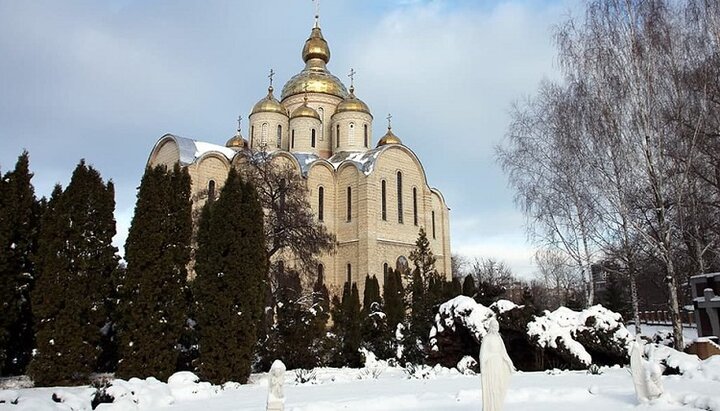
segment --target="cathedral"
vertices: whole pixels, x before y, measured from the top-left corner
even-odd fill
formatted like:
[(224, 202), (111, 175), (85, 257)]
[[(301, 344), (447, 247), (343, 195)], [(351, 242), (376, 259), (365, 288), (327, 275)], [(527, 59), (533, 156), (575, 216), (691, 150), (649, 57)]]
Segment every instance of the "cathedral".
[(440, 191), (430, 186), (420, 158), (392, 131), (389, 115), (386, 133), (375, 142), (373, 135), (373, 116), (368, 105), (356, 96), (352, 78), (349, 89), (329, 71), (330, 49), (323, 36), (316, 16), (315, 24), (301, 52), (305, 67), (285, 83), (278, 100), (271, 83), (266, 95), (254, 105), (249, 115), (249, 132), (246, 140), (239, 131), (222, 146), (169, 134), (162, 136), (155, 145), (149, 157), (148, 166), (163, 164), (171, 167), (178, 163), (187, 168), (192, 179), (193, 207), (199, 209), (211, 194), (219, 191), (231, 167), (241, 167), (242, 160), (248, 153), (261, 150), (268, 152), (273, 160), (290, 163), (304, 179), (308, 189), (308, 201), (317, 217), (337, 239), (335, 251), (319, 257), (318, 273), (322, 273), (331, 292), (339, 292), (345, 281), (357, 282), (362, 293), (366, 274), (375, 275), (382, 285), (386, 269), (411, 266), (408, 260), (421, 227), (425, 229), (437, 262), (437, 271), (449, 278), (451, 274), (451, 259), (449, 225), (449, 209)]

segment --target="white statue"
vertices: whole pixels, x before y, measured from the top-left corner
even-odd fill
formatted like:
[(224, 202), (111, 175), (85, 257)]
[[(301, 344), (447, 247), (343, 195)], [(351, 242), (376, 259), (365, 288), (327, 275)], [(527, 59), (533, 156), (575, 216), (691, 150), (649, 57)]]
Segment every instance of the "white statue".
[(285, 400), (283, 390), (284, 378), (286, 367), (283, 362), (279, 360), (275, 360), (272, 365), (269, 374), (269, 390), (266, 411), (284, 411), (284, 402)]
[(479, 358), (480, 364), (483, 411), (502, 411), (505, 396), (508, 388), (510, 376), (514, 370), (514, 366), (508, 355), (503, 341), (499, 333), (499, 325), (496, 319), (492, 318), (489, 323), (489, 328), (488, 332), (482, 339)]
[(662, 371), (659, 365), (652, 361), (648, 361), (643, 358), (644, 344), (640, 337), (641, 336), (637, 336), (635, 341), (630, 344), (630, 368), (637, 398), (641, 403), (659, 398), (663, 393), (663, 388), (661, 379)]

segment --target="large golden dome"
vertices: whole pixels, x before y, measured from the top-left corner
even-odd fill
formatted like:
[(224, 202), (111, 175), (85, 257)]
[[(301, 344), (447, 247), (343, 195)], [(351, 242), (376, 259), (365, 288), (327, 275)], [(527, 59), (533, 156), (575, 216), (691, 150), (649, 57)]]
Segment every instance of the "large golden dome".
[(317, 111), (307, 105), (307, 96), (306, 96), (303, 104), (293, 111), (291, 115), (291, 119), (299, 117), (307, 117), (314, 118), (318, 120), (322, 120), (321, 119)]
[(369, 107), (361, 100), (357, 98), (354, 94), (354, 87), (351, 86), (350, 91), (350, 95), (346, 98), (337, 106), (336, 113), (347, 112), (362, 112), (371, 115)]
[(339, 97), (343, 99), (349, 96), (346, 88), (339, 79), (330, 73), (326, 66), (330, 59), (330, 51), (327, 43), (323, 37), (320, 28), (317, 26), (312, 29), (310, 37), (306, 41), (302, 53), (303, 60), (306, 64), (304, 69), (289, 80), (282, 89), (281, 101), (291, 96), (303, 93), (306, 91), (310, 93), (323, 93)]
[(252, 110), (251, 115), (262, 112), (272, 112), (282, 114), (286, 116), (288, 115), (287, 109), (273, 96), (273, 88), (271, 85), (268, 89), (268, 95), (257, 103)]

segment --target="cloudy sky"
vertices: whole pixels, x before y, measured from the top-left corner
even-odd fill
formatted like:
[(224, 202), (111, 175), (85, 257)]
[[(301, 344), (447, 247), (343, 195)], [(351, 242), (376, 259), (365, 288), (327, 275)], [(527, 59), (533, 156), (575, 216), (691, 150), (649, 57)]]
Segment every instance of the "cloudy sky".
[[(166, 132), (222, 144), (234, 133), (237, 115), (247, 116), (254, 103), (266, 94), (268, 69), (274, 68), (277, 88), (304, 66), (299, 53), (313, 23), (314, 7), (311, 0), (102, 0), (0, 0), (0, 171), (7, 172), (23, 149), (29, 150), (37, 195), (48, 195), (55, 183), (67, 184), (74, 166), (83, 157), (116, 184), (118, 235), (115, 242), (121, 250), (133, 211), (137, 185), (153, 144)], [(507, 261), (518, 275), (531, 276), (533, 247), (525, 238), (524, 219), (513, 204), (513, 194), (495, 160), (493, 147), (504, 139), (511, 103), (532, 94), (541, 80), (558, 76), (552, 37), (552, 26), (566, 19), (577, 6), (573, 0), (434, 0), (322, 0), (321, 25), (333, 55), (328, 68), (345, 82), (350, 68), (356, 69), (356, 92), (375, 112), (374, 136), (384, 135), (386, 113), (393, 114), (393, 130), (423, 160), (430, 184), (442, 190), (451, 209), (452, 251), (470, 257), (494, 257)]]

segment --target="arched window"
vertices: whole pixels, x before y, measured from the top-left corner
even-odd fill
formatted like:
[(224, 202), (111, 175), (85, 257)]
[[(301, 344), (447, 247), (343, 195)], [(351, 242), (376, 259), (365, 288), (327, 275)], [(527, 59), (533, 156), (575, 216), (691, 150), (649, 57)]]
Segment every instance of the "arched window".
[(324, 187), (319, 187), (318, 190), (318, 220), (323, 222), (324, 218)]
[(320, 141), (324, 141), (324, 108), (320, 107), (318, 109), (318, 115), (319, 113), (321, 123), (320, 124), (320, 132), (319, 139)]
[(292, 129), (291, 134), (291, 148), (294, 148), (295, 142), (295, 131), (296, 130)]
[(317, 130), (313, 129), (311, 131), (311, 147), (313, 147), (313, 149), (316, 145), (316, 131)]
[(413, 186), (413, 209), (414, 225), (418, 227), (418, 211), (417, 192), (417, 188)]
[(387, 197), (386, 188), (386, 181), (382, 179), (381, 184), (381, 217), (383, 221), (387, 221), (387, 210), (386, 195)]
[(404, 256), (399, 256), (396, 261), (396, 270), (402, 273), (406, 273), (409, 272), (409, 264), (408, 259)]
[(251, 147), (253, 147), (255, 146), (254, 141), (254, 126), (255, 125), (251, 126), (250, 139), (250, 143)]
[(284, 273), (285, 269), (285, 264), (283, 260), (279, 260), (278, 263), (278, 272), (280, 273)]
[(355, 134), (355, 124), (351, 122), (349, 125), (349, 131), (348, 140), (348, 144), (354, 144), (355, 142), (354, 136)]
[(215, 197), (216, 184), (214, 180), (210, 180), (208, 184), (208, 200), (210, 201), (214, 201)]
[[(383, 278), (386, 278), (388, 274), (388, 267), (389, 269), (388, 263), (384, 263), (383, 266), (383, 273), (385, 277)], [(386, 280), (387, 282), (387, 279)]]
[(368, 125), (366, 124), (364, 124), (364, 147), (367, 148), (369, 147), (369, 138)]
[(347, 266), (347, 283), (350, 284), (351, 284), (352, 280), (352, 268), (350, 263), (348, 263)]
[(261, 144), (266, 144), (268, 139), (268, 123), (264, 123), (262, 124), (261, 133)]
[(281, 147), (282, 141), (282, 127), (283, 126), (279, 125), (277, 127), (277, 148), (283, 148)]
[(434, 240), (436, 237), (436, 232), (435, 215), (435, 211), (432, 211), (431, 215), (432, 219), (432, 234)]
[(349, 222), (351, 221), (352, 211), (352, 191), (351, 187), (347, 187), (347, 221)]
[(397, 190), (398, 212), (398, 223), (403, 223), (403, 212), (402, 189), (402, 174), (399, 170), (397, 173)]
[(339, 147), (340, 143), (340, 124), (336, 125), (336, 147)]
[(324, 268), (323, 264), (318, 264), (317, 271), (318, 278), (317, 279), (318, 283), (322, 284), (324, 281)]

